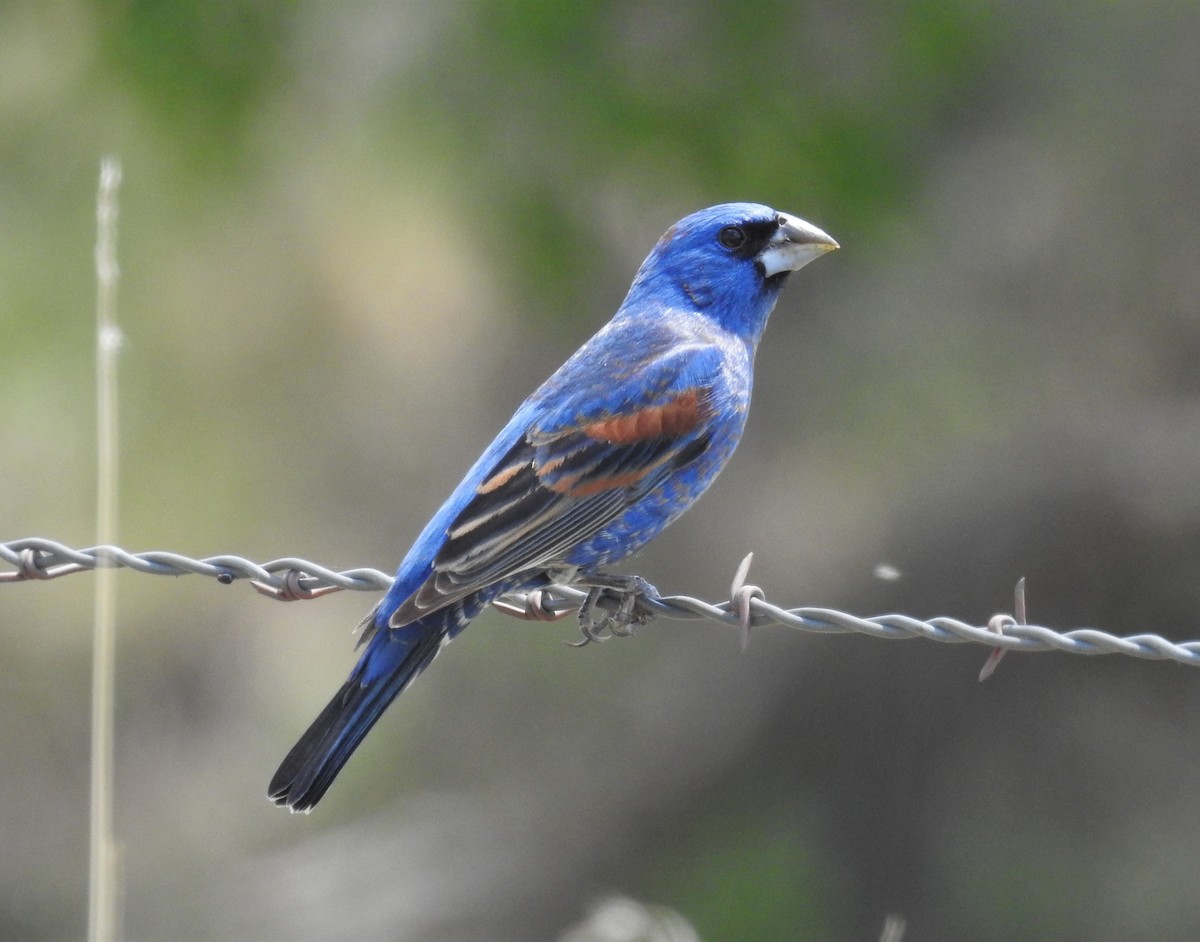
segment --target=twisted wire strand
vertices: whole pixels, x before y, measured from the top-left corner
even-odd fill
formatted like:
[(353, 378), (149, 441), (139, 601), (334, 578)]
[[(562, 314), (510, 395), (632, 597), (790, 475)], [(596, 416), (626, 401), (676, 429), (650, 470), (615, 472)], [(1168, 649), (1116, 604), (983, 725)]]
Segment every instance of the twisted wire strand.
[(195, 559), (177, 553), (157, 551), (134, 553), (112, 546), (99, 546), (76, 550), (45, 538), (24, 538), (0, 544), (0, 558), (15, 568), (12, 572), (0, 572), (0, 583), (49, 579), (103, 567), (121, 567), (158, 575), (179, 575), (196, 574), (212, 577), (227, 585), (239, 579), (248, 579), (262, 590), (273, 589), (280, 598), (288, 599), (288, 588), (297, 586), (306, 593), (297, 597), (311, 597), (324, 589), (335, 590), (384, 591), (392, 584), (392, 577), (380, 571), (368, 568), (360, 568), (339, 572), (304, 559), (287, 557), (260, 564), (235, 555), (224, 555)]
[[(1176, 643), (1150, 632), (1121, 638), (1091, 627), (1061, 632), (1042, 626), (1021, 624), (1006, 615), (1002, 632), (943, 616), (922, 620), (895, 612), (866, 618), (831, 609), (814, 607), (782, 608), (767, 601), (756, 587), (742, 585), (745, 566), (739, 571), (730, 600), (714, 603), (686, 596), (637, 597), (637, 612), (642, 621), (658, 616), (681, 620), (704, 619), (744, 629), (776, 625), (819, 634), (861, 633), (890, 641), (918, 637), (945, 643), (973, 642), (1008, 651), (1058, 651), (1082, 655), (1119, 654), (1149, 660), (1171, 660), (1181, 664), (1200, 667), (1200, 641)], [(0, 543), (0, 558), (14, 569), (0, 574), (0, 583), (48, 579), (101, 567), (122, 567), (158, 575), (202, 574), (226, 584), (245, 578), (262, 593), (283, 600), (305, 599), (340, 590), (385, 591), (393, 579), (377, 569), (359, 568), (339, 572), (301, 558), (287, 557), (260, 564), (231, 554), (198, 559), (162, 551), (132, 553), (111, 545), (77, 549), (43, 538), (27, 538)], [(501, 607), (507, 613), (540, 620), (577, 610), (589, 600), (589, 592), (578, 587), (556, 585), (540, 592), (509, 596)], [(617, 603), (602, 599), (600, 606), (611, 610)]]

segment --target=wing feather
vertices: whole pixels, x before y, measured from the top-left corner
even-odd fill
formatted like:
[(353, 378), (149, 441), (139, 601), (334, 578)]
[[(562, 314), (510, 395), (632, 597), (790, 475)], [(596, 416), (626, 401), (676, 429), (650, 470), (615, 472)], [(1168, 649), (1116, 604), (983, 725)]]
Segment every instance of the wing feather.
[(397, 628), (453, 603), (486, 586), (521, 573), (562, 564), (572, 548), (598, 534), (677, 469), (695, 460), (709, 447), (713, 389), (702, 382), (681, 386), (681, 375), (659, 363), (660, 369), (641, 389), (651, 389), (646, 401), (582, 414), (559, 410), (557, 423), (532, 424), (490, 468), (445, 531), (445, 538), (432, 563), (432, 572), (412, 595), (402, 602), (388, 621)]

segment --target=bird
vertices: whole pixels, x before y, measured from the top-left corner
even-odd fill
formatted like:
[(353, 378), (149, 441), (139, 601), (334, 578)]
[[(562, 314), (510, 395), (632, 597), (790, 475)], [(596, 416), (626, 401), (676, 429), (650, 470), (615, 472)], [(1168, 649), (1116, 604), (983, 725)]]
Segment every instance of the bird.
[(605, 574), (605, 567), (638, 551), (693, 504), (726, 464), (741, 437), (751, 397), (753, 363), (767, 320), (790, 273), (840, 245), (812, 223), (757, 203), (736, 202), (710, 206), (671, 225), (646, 257), (617, 313), (521, 405), (423, 529), (400, 564), (390, 590), (361, 624), (363, 652), (346, 681), (283, 760), (267, 789), (271, 802), (297, 812), (312, 811), (384, 710), (489, 603), (507, 593), (539, 589), (557, 583), (653, 589), (639, 578)]

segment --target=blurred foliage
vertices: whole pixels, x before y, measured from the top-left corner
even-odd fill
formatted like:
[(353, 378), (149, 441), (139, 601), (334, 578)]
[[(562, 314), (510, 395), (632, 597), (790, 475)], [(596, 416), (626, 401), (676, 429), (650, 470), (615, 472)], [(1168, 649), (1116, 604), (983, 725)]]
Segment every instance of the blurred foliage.
[[(819, 217), (835, 206), (841, 230), (863, 229), (887, 218), (920, 178), (926, 143), (983, 95), (990, 65), (1004, 42), (1004, 26), (989, 3), (934, 0), (892, 5), (817, 3), (547, 3), (542, 0), (480, 0), (413, 15), (433, 18), (434, 41), (394, 76), (372, 116), (395, 140), (422, 140), (468, 194), (492, 242), (505, 246), (505, 268), (513, 290), (546, 313), (578, 310), (581, 284), (594, 284), (603, 270), (594, 216), (601, 198), (618, 191), (637, 199), (671, 203), (657, 217), (673, 218), (685, 207), (730, 199), (758, 199)], [(322, 63), (297, 62), (287, 44), (310, 9), (306, 4), (188, 0), (139, 0), (96, 5), (104, 36), (103, 69), (133, 91), (185, 165), (202, 177), (227, 175), (254, 156), (253, 124), (266, 95), (286, 86), (301, 71), (322, 72)]]
[[(635, 563), (662, 587), (715, 596), (745, 549), (759, 550), (756, 576), (777, 601), (984, 618), (1029, 574), (1034, 619), (1194, 637), (1200, 504), (1195, 487), (1197, 96), (1196, 18), (1190, 5), (857, 1), (616, 3), (197, 0), (11, 0), (0, 5), (0, 507), (8, 536), (38, 534), (86, 545), (92, 530), (91, 250), (98, 157), (121, 156), (122, 542), (134, 549), (306, 556), (337, 566), (390, 566), (520, 397), (611, 313), (654, 237), (684, 212), (725, 199), (760, 199), (823, 224), (847, 247), (787, 291), (759, 360), (760, 396), (736, 463), (709, 498)], [(1195, 764), (1194, 679), (1162, 666), (1015, 655), (983, 690), (973, 683), (980, 652), (766, 635), (739, 658), (731, 638), (665, 624), (578, 658), (560, 649), (568, 629), (480, 623), (386, 719), (317, 814), (301, 821), (270, 809), (261, 794), (275, 762), (351, 665), (349, 629), (370, 603), (348, 594), (304, 607), (278, 605), (209, 583), (123, 576), (117, 821), (127, 850), (127, 924), (132, 938), (550, 938), (608, 888), (676, 906), (708, 938), (869, 938), (893, 909), (923, 938), (1200, 938), (1187, 769)], [(83, 576), (2, 590), (0, 937), (77, 936), (83, 914), (88, 580)], [(904, 573), (885, 585), (869, 576), (881, 559)]]
[(288, 24), (301, 12), (299, 4), (259, 0), (97, 0), (95, 20), (99, 25), (102, 55), (98, 63), (102, 75), (128, 88), (159, 126), (163, 138), (192, 171), (203, 177), (235, 172), (243, 165), (248, 125), (255, 120), (266, 92), (282, 79)]
[(744, 809), (706, 819), (700, 833), (693, 836), (694, 845), (677, 848), (678, 854), (662, 871), (658, 881), (660, 898), (687, 915), (704, 940), (736, 939), (740, 942), (771, 942), (782, 938), (798, 940), (832, 938), (842, 904), (835, 890), (835, 882), (826, 877), (828, 867), (813, 852), (813, 838), (796, 825), (792, 809)]

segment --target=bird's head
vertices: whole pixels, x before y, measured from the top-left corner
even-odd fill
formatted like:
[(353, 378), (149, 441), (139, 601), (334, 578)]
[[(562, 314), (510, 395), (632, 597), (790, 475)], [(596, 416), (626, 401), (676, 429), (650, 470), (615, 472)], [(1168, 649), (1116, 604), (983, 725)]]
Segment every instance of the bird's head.
[(680, 220), (663, 235), (639, 270), (624, 307), (655, 302), (695, 309), (753, 344), (760, 337), (767, 318), (788, 275), (824, 253), (840, 247), (828, 234), (804, 220), (759, 204), (727, 203), (701, 210)]

